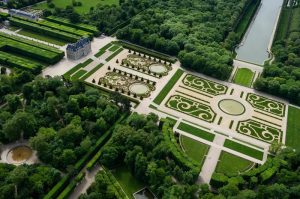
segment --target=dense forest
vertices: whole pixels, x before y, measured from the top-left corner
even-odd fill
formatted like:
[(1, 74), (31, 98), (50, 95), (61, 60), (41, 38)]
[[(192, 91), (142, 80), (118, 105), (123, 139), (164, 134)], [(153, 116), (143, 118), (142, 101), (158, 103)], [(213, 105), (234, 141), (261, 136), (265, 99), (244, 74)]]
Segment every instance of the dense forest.
[[(174, 159), (170, 145), (163, 137), (164, 131), (164, 126), (161, 130), (161, 125), (157, 125), (157, 116), (152, 114), (146, 116), (134, 114), (128, 118), (127, 122), (121, 125), (117, 126), (109, 143), (104, 147), (102, 155), (100, 159), (100, 163), (110, 169), (114, 169), (116, 166), (125, 164), (136, 178), (146, 184), (159, 198), (166, 199), (191, 199), (195, 198), (208, 199), (223, 199), (227, 198), (234, 199), (253, 199), (262, 198), (274, 199), (279, 198), (294, 199), (300, 197), (300, 152), (296, 153), (289, 148), (278, 151), (276, 157), (270, 157), (266, 164), (258, 167), (244, 174), (234, 177), (225, 177), (229, 180), (222, 179), (212, 182), (213, 191), (210, 190), (207, 184), (198, 185), (194, 184), (195, 180), (192, 171), (184, 169), (184, 166), (179, 164), (178, 160)], [(112, 186), (114, 186), (105, 176), (101, 170), (96, 177), (96, 180), (90, 188), (87, 193), (82, 195), (81, 199), (103, 198), (116, 199), (118, 198)]]
[(16, 199), (39, 198), (43, 198), (48, 191), (57, 183), (60, 178), (60, 172), (53, 168), (47, 166), (39, 165), (25, 165), (17, 166), (6, 164), (0, 163), (0, 199), (16, 198)]
[[(293, 103), (300, 104), (300, 36), (300, 9), (299, 5), (300, 1), (296, 0), (294, 3), (298, 1), (297, 6), (292, 7), (288, 7), (284, 6), (281, 15), (279, 23), (276, 37), (272, 49), (272, 51), (275, 57), (275, 61), (270, 65), (265, 66), (265, 68), (261, 78), (258, 79), (254, 85), (256, 89), (275, 95), (285, 98), (289, 100)], [(285, 0), (285, 5), (287, 2)]]
[(123, 39), (172, 55), (178, 55), (183, 66), (223, 80), (227, 79), (230, 75), (232, 70), (232, 56), (230, 51), (240, 38), (233, 32), (233, 28), (247, 2), (246, 0), (214, 1), (184, 1), (170, 0), (168, 1), (162, 1), (158, 3), (132, 19), (129, 25), (117, 31), (117, 38)]
[(11, 9), (12, 8), (17, 9), (31, 5), (32, 5), (39, 2), (40, 2), (44, 0), (8, 0), (7, 3), (7, 7)]

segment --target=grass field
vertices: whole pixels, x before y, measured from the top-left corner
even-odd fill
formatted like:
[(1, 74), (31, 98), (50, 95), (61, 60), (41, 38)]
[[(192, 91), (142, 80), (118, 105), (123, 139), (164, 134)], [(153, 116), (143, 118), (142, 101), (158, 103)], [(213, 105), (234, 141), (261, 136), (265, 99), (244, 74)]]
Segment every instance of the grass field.
[(289, 32), (294, 32), (299, 31), (300, 27), (300, 7), (296, 7), (298, 8), (294, 8), (292, 12), (292, 19), (291, 19)]
[(169, 81), (166, 85), (157, 96), (154, 100), (153, 102), (159, 105), (164, 99), (176, 83), (178, 80), (182, 75), (184, 71), (180, 69), (178, 69), (174, 75)]
[(246, 68), (238, 68), (235, 76), (233, 82), (240, 85), (244, 86), (249, 87), (252, 85), (252, 81), (253, 81), (254, 74), (250, 69)]
[(217, 165), (216, 172), (219, 173), (223, 173), (226, 175), (235, 175), (243, 172), (249, 169), (250, 169), (253, 164), (254, 163), (250, 161), (240, 157), (234, 155), (223, 151), (221, 154), (219, 161)]
[(252, 148), (239, 143), (235, 142), (231, 140), (226, 139), (225, 144), (224, 142), (224, 147), (226, 147), (233, 150), (238, 152), (249, 156), (255, 158), (259, 160), (262, 160), (263, 158), (263, 152), (257, 150)]
[(83, 76), (85, 74), (86, 74), (87, 71), (82, 69), (78, 71), (73, 75), (72, 74), (71, 80), (76, 80)]
[(113, 45), (110, 49), (109, 47), (109, 51), (113, 52), (120, 48), (121, 47), (117, 45)]
[(130, 199), (134, 199), (133, 194), (134, 193), (139, 190), (146, 186), (142, 183), (136, 180), (127, 167), (123, 166), (121, 166), (112, 171), (113, 174), (125, 192)]
[[(119, 1), (117, 0), (78, 0), (75, 2), (81, 2), (82, 4), (82, 6), (80, 6), (74, 7), (76, 12), (77, 11), (79, 14), (83, 14), (88, 13), (91, 7), (96, 7), (97, 4), (108, 5), (119, 5)], [(66, 6), (71, 5), (72, 5), (72, 0), (52, 0), (52, 3), (54, 3), (55, 7), (60, 8), (66, 8)], [(45, 2), (34, 5), (34, 8), (41, 9), (50, 9), (45, 0)]]
[(290, 13), (291, 15), (290, 9), (286, 8), (282, 8), (282, 9), (280, 17), (277, 28), (275, 38), (273, 43), (277, 41), (282, 40), (286, 38), (289, 24), (289, 19)]
[(185, 123), (181, 122), (178, 127), (178, 129), (191, 134), (204, 139), (212, 142), (214, 139), (215, 135), (198, 128), (192, 126)]
[(292, 147), (298, 151), (300, 151), (300, 144), (299, 146), (300, 140), (300, 122), (298, 121), (300, 117), (300, 109), (290, 106), (289, 105), (288, 112), (288, 119), (286, 137), (286, 145)]
[(53, 44), (61, 46), (63, 46), (67, 43), (64, 41), (60, 40), (56, 38), (50, 37), (45, 35), (39, 34), (38, 33), (27, 30), (22, 29), (22, 30), (17, 32), (18, 34), (30, 37), (36, 39), (47, 42)]
[(197, 141), (191, 138), (184, 136), (180, 136), (181, 140), (181, 143), (184, 149), (186, 154), (191, 158), (198, 162), (200, 162), (201, 166), (203, 164), (205, 157), (209, 149), (209, 146), (200, 142)]

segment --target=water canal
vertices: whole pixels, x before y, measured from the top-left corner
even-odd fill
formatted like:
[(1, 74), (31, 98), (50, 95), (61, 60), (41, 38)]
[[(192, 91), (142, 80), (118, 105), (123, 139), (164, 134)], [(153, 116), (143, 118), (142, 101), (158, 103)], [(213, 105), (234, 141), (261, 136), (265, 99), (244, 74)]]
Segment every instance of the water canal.
[(269, 59), (269, 47), (272, 42), (275, 29), (276, 31), (276, 26), (283, 2), (283, 0), (262, 0), (261, 4), (241, 43), (237, 48), (236, 51), (237, 54), (236, 59), (243, 61), (252, 63), (260, 65), (264, 65), (263, 64), (265, 60)]

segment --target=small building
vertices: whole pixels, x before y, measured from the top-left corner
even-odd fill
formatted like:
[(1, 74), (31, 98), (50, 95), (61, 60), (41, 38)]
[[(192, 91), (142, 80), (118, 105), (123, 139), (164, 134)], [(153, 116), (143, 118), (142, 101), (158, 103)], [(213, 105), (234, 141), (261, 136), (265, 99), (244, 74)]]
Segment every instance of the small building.
[(25, 11), (14, 9), (10, 9), (8, 13), (12, 18), (12, 16), (24, 18), (29, 20), (33, 20), (37, 21), (39, 18), (39, 16), (33, 13), (30, 13)]
[(91, 42), (89, 38), (82, 38), (77, 42), (72, 44), (68, 44), (67, 49), (67, 57), (70, 59), (77, 60), (87, 55), (91, 52)]

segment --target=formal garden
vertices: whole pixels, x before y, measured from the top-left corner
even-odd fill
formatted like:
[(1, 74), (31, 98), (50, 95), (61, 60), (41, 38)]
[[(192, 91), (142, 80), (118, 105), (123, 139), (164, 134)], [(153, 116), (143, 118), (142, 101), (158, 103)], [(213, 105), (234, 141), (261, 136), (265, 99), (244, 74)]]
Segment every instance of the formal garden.
[(250, 87), (251, 87), (254, 81), (254, 76), (255, 78), (256, 73), (255, 73), (251, 70), (247, 68), (237, 68), (233, 77), (233, 81), (232, 82), (243, 86)]

